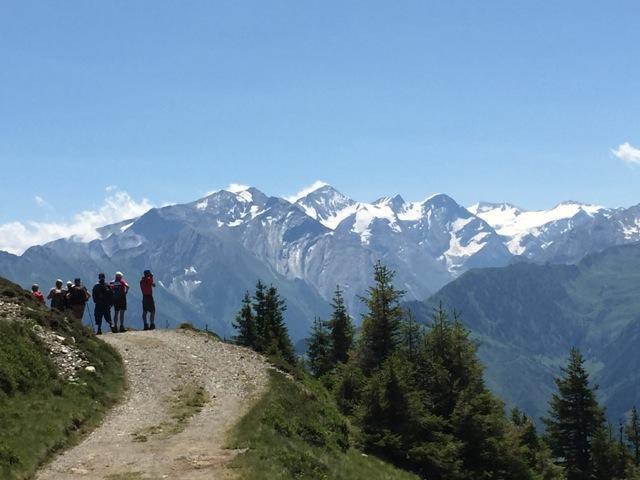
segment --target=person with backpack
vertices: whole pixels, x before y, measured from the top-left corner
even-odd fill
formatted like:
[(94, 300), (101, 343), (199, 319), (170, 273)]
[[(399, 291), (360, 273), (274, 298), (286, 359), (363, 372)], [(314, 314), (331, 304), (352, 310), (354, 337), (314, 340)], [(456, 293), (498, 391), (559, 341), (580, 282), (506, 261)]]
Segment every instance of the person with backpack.
[[(155, 286), (153, 274), (150, 270), (145, 270), (140, 281), (140, 286), (143, 297), (142, 298), (142, 307), (143, 311), (142, 315), (143, 321), (143, 330), (155, 330), (155, 304), (153, 296), (153, 289)], [(147, 313), (149, 313), (149, 324), (147, 321)]]
[(41, 292), (38, 284), (33, 284), (32, 287), (32, 294), (35, 299), (40, 303), (43, 305), (46, 303), (43, 293)]
[(78, 320), (82, 320), (87, 302), (91, 296), (88, 292), (86, 287), (81, 284), (81, 278), (75, 278), (74, 283), (69, 289), (67, 296), (68, 302), (70, 306), (73, 317)]
[(50, 290), (47, 297), (51, 301), (49, 306), (53, 309), (61, 311), (61, 312), (65, 310), (65, 305), (66, 301), (65, 297), (67, 292), (63, 288), (63, 282), (61, 279), (57, 279), (55, 283), (55, 287)]
[(115, 312), (114, 327), (120, 332), (126, 332), (124, 325), (124, 315), (127, 308), (127, 303), (126, 296), (129, 290), (129, 286), (121, 272), (116, 272), (114, 281), (110, 284), (113, 294), (113, 303)]
[(73, 286), (73, 281), (72, 283), (70, 280), (66, 282), (65, 297), (65, 303), (64, 310), (68, 311), (72, 310), (72, 306), (71, 306), (69, 293), (70, 293)]
[(109, 284), (106, 283), (104, 273), (100, 273), (98, 276), (98, 283), (95, 284), (92, 290), (92, 297), (95, 305), (94, 312), (94, 318), (97, 329), (96, 335), (102, 335), (102, 320), (104, 319), (110, 327), (112, 333), (116, 333), (117, 331), (112, 322), (111, 315), (111, 307), (113, 303), (113, 292)]

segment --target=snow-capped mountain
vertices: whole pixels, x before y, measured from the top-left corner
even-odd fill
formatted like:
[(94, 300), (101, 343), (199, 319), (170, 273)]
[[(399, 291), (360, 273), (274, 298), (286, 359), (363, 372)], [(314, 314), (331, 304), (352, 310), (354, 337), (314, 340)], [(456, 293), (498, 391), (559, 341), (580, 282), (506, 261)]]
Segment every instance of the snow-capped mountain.
[(252, 289), (257, 279), (278, 284), (290, 304), (289, 315), (294, 338), (302, 337), (315, 314), (324, 315), (337, 284), (344, 289), (349, 308), (357, 318), (362, 307), (359, 298), (370, 284), (373, 265), (379, 259), (397, 272), (396, 284), (407, 292), (406, 299), (422, 300), (470, 268), (504, 266), (517, 254), (535, 261), (575, 262), (588, 253), (613, 245), (640, 241), (640, 207), (614, 210), (567, 201), (548, 211), (526, 211), (512, 205), (481, 203), (467, 209), (445, 194), (438, 194), (417, 202), (406, 202), (400, 195), (384, 197), (370, 203), (353, 200), (327, 184), (293, 201), (270, 196), (253, 187), (217, 191), (193, 202), (152, 209), (140, 217), (104, 227), (98, 231), (102, 238), (85, 244), (68, 238), (27, 250), (22, 256), (0, 254), (0, 274), (28, 285), (35, 280), (46, 286), (54, 278), (80, 275), (92, 280), (98, 271), (140, 272), (150, 266), (156, 273), (162, 297), (172, 306), (164, 310), (171, 320), (182, 321), (186, 315), (196, 323), (209, 323), (227, 335), (232, 333), (229, 326), (244, 291)]
[(637, 222), (638, 218), (633, 206), (629, 209), (611, 209), (596, 205), (569, 201), (558, 204), (550, 210), (528, 211), (506, 203), (501, 204), (481, 203), (469, 207), (469, 211), (488, 222), (504, 240), (511, 253), (536, 261), (576, 262), (589, 253), (611, 246), (640, 240)]

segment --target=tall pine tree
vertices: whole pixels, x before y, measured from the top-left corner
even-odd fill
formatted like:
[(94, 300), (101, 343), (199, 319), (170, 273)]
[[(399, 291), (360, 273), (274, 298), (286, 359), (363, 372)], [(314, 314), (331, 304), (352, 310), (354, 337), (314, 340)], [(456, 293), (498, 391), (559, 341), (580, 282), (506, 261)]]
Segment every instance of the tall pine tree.
[(256, 320), (253, 312), (252, 303), (249, 293), (246, 292), (242, 301), (242, 307), (236, 316), (233, 326), (238, 332), (237, 336), (235, 338), (235, 342), (240, 345), (252, 348), (256, 348), (257, 337), (256, 326)]
[(259, 279), (255, 288), (255, 293), (253, 299), (253, 306), (255, 314), (256, 334), (257, 337), (255, 345), (255, 349), (260, 352), (265, 352), (271, 341), (268, 337), (270, 334), (267, 324), (266, 303), (266, 287)]
[(631, 411), (629, 418), (625, 426), (624, 431), (627, 441), (631, 447), (633, 453), (634, 463), (636, 467), (640, 467), (640, 419), (636, 407), (634, 406)]
[(279, 356), (291, 364), (295, 364), (295, 358), (294, 349), (288, 334), (288, 329), (284, 320), (284, 313), (286, 310), (286, 302), (280, 297), (276, 287), (270, 286), (266, 291), (264, 298), (264, 313), (265, 317), (264, 324), (264, 331), (262, 340), (263, 350), (266, 353)]
[[(239, 340), (261, 353), (279, 356), (291, 364), (295, 364), (295, 356), (293, 346), (289, 337), (287, 327), (284, 321), (284, 313), (286, 309), (286, 303), (279, 295), (276, 287), (272, 286), (267, 288), (260, 280), (256, 283), (256, 288), (252, 303), (247, 293), (243, 300), (243, 306), (236, 319), (235, 327), (240, 331)], [(253, 338), (252, 344), (247, 343)]]
[(340, 363), (346, 363), (349, 357), (349, 352), (353, 345), (353, 340), (354, 330), (351, 319), (347, 311), (341, 289), (338, 285), (334, 294), (332, 304), (333, 312), (329, 324), (332, 349), (332, 361), (334, 366)]
[(327, 323), (316, 317), (312, 329), (311, 335), (308, 341), (307, 354), (309, 367), (312, 373), (316, 377), (320, 377), (333, 369), (331, 337), (327, 327)]
[(558, 462), (564, 466), (567, 480), (592, 480), (594, 473), (593, 444), (594, 440), (603, 431), (604, 414), (595, 396), (595, 389), (589, 385), (589, 376), (584, 366), (585, 360), (579, 351), (573, 347), (570, 353), (568, 364), (563, 370), (563, 376), (555, 381), (559, 392), (553, 395), (549, 405), (549, 416), (543, 420), (547, 429), (547, 438), (552, 451)]
[(368, 289), (368, 295), (362, 298), (368, 310), (363, 316), (363, 320), (358, 353), (361, 367), (366, 376), (380, 368), (384, 361), (394, 353), (399, 343), (401, 324), (403, 316), (403, 311), (399, 303), (405, 292), (395, 288), (393, 284), (395, 273), (378, 261), (374, 267), (374, 285)]
[(411, 310), (407, 310), (403, 322), (402, 321), (401, 334), (402, 346), (410, 362), (414, 362), (422, 339), (422, 329), (420, 325), (416, 320)]

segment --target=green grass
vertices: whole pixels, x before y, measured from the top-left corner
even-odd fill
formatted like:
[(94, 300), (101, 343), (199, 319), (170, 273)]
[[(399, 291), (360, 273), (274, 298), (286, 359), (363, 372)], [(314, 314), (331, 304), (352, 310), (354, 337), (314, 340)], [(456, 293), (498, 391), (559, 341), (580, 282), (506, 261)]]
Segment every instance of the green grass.
[(201, 411), (205, 404), (209, 401), (209, 397), (204, 387), (187, 383), (175, 391), (175, 395), (166, 399), (169, 404), (169, 409), (171, 421), (164, 422), (158, 425), (147, 427), (133, 433), (133, 441), (138, 442), (146, 442), (152, 436), (158, 436), (161, 438), (165, 438), (183, 431), (192, 417)]
[(184, 322), (179, 324), (176, 328), (176, 330), (183, 330), (190, 331), (207, 335), (212, 337), (217, 340), (221, 340), (220, 336), (214, 332), (209, 330), (203, 330), (196, 327), (190, 322)]
[(141, 472), (135, 471), (133, 472), (122, 473), (116, 474), (111, 474), (104, 477), (104, 480), (156, 480), (156, 477), (150, 477), (146, 476)]
[[(18, 303), (21, 309), (20, 316), (26, 320), (14, 321), (0, 318), (0, 426), (0, 478), (8, 480), (29, 478), (38, 467), (55, 453), (75, 443), (86, 433), (98, 425), (109, 408), (120, 399), (125, 387), (125, 380), (122, 360), (115, 350), (97, 339), (90, 330), (42, 307), (32, 300), (30, 294), (4, 279), (0, 279), (0, 298)], [(89, 363), (96, 367), (96, 373), (81, 372), (76, 383), (64, 381), (58, 377), (44, 347), (32, 331), (36, 324), (55, 331), (57, 335), (65, 337), (68, 344), (75, 342), (75, 346), (84, 353)]]
[(278, 372), (272, 371), (268, 391), (234, 429), (229, 447), (248, 450), (234, 460), (232, 467), (240, 470), (240, 477), (247, 480), (324, 479), (351, 480), (357, 479), (378, 480), (418, 480), (416, 476), (398, 469), (374, 457), (364, 455), (350, 446), (348, 422), (337, 410), (334, 400), (320, 383), (307, 377), (300, 380), (293, 380)]

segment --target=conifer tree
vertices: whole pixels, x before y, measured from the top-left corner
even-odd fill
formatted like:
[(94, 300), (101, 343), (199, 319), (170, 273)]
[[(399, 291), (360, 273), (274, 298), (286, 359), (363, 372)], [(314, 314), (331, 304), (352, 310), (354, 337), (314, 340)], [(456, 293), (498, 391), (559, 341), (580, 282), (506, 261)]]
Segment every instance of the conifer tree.
[(594, 436), (592, 444), (593, 470), (593, 478), (596, 480), (620, 480), (627, 479), (626, 472), (629, 454), (623, 443), (622, 427), (620, 430), (620, 435), (618, 441), (614, 436), (613, 426), (610, 423), (607, 428), (601, 427)]
[(398, 355), (394, 355), (385, 361), (381, 368), (375, 371), (369, 379), (364, 389), (360, 422), (362, 426), (364, 443), (370, 451), (387, 458), (400, 465), (407, 464), (407, 453), (416, 437), (416, 431), (420, 426), (419, 414), (420, 408), (416, 401), (417, 397), (411, 387), (406, 363), (402, 361)]
[(420, 324), (416, 320), (411, 310), (407, 310), (401, 326), (401, 339), (403, 348), (409, 360), (410, 361), (414, 361), (416, 357), (422, 337), (422, 332)]
[(441, 303), (435, 310), (432, 317), (432, 322), (423, 340), (417, 361), (418, 373), (418, 385), (424, 392), (429, 392), (435, 413), (444, 418), (450, 418), (463, 391), (469, 389), (474, 392), (483, 392), (485, 388), (482, 373), (482, 367), (476, 355), (476, 346), (470, 337), (470, 332), (463, 327), (456, 314), (453, 321)]
[(339, 363), (336, 368), (335, 395), (338, 406), (343, 414), (348, 415), (354, 415), (361, 402), (363, 389), (365, 384), (365, 378), (359, 365), (355, 360), (351, 359), (345, 364)]
[(346, 363), (348, 359), (350, 351), (353, 345), (353, 340), (354, 330), (351, 319), (347, 312), (341, 288), (337, 285), (332, 302), (333, 313), (329, 323), (332, 348), (332, 361), (334, 366), (340, 363)]
[[(415, 363), (415, 385), (429, 413), (437, 419), (436, 426), (428, 429), (428, 435), (421, 436), (413, 449), (429, 453), (423, 455), (424, 472), (428, 478), (441, 479), (515, 478), (522, 479), (533, 478), (527, 461), (508, 436), (510, 432), (502, 403), (487, 390), (482, 377), (482, 367), (476, 355), (476, 345), (470, 337), (470, 332), (464, 327), (455, 313), (452, 320), (441, 304), (434, 312), (432, 322), (421, 343)], [(450, 452), (454, 457), (443, 457), (443, 452)]]
[(308, 342), (307, 353), (308, 361), (311, 372), (315, 377), (319, 377), (330, 371), (333, 367), (331, 337), (326, 323), (316, 316), (312, 329), (311, 335)]
[(256, 348), (257, 335), (256, 328), (256, 320), (253, 312), (252, 303), (249, 293), (246, 292), (242, 301), (242, 307), (236, 316), (233, 326), (238, 332), (238, 334), (235, 338), (235, 342), (240, 345), (252, 348)]
[(284, 320), (284, 313), (286, 310), (286, 302), (280, 297), (276, 287), (270, 286), (266, 291), (264, 298), (264, 331), (262, 341), (263, 348), (265, 353), (281, 356), (283, 359), (291, 364), (295, 363), (294, 349), (288, 334), (288, 329)]
[(631, 411), (629, 419), (624, 429), (626, 438), (632, 449), (635, 467), (640, 467), (640, 419), (636, 407), (634, 406)]
[(368, 310), (363, 316), (359, 353), (360, 363), (364, 373), (368, 375), (381, 367), (385, 360), (393, 354), (398, 346), (403, 312), (399, 303), (405, 292), (397, 289), (393, 285), (393, 280), (395, 273), (378, 261), (374, 267), (374, 285), (368, 289), (368, 295), (362, 298)]
[(511, 420), (517, 430), (519, 443), (524, 450), (523, 454), (525, 457), (530, 467), (535, 468), (537, 465), (537, 455), (541, 448), (541, 443), (534, 424), (528, 416), (517, 408), (513, 408), (511, 414)]
[(253, 299), (253, 308), (255, 313), (256, 337), (255, 349), (260, 352), (264, 353), (271, 341), (268, 337), (270, 333), (267, 327), (266, 300), (266, 287), (259, 279), (255, 288), (255, 293)]
[(563, 370), (563, 377), (555, 379), (559, 394), (554, 394), (549, 405), (549, 416), (543, 420), (547, 429), (547, 438), (553, 454), (560, 464), (564, 466), (567, 480), (591, 480), (594, 474), (593, 446), (594, 438), (603, 431), (604, 414), (596, 399), (595, 389), (589, 385), (589, 377), (584, 367), (585, 360), (579, 351), (573, 347), (570, 353), (568, 364)]

